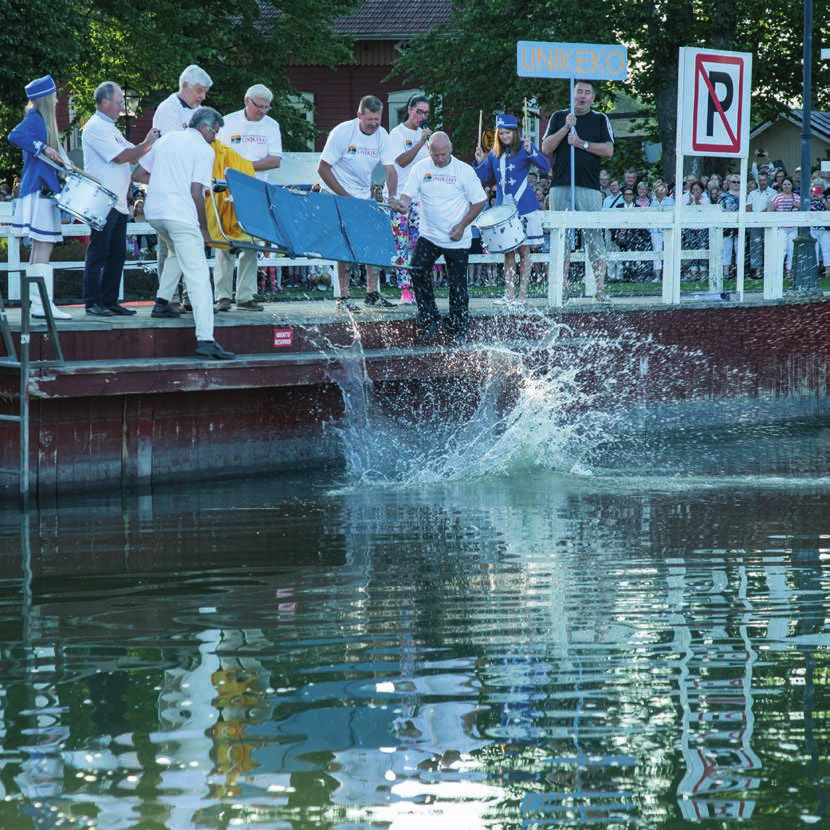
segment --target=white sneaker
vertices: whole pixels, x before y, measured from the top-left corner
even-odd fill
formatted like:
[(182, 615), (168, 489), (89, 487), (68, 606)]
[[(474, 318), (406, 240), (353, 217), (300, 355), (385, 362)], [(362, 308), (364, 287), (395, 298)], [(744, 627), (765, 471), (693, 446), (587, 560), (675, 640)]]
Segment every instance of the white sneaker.
[[(44, 319), (46, 318), (46, 313), (41, 303), (32, 303), (31, 314), (31, 318)], [(52, 314), (54, 319), (69, 320), (74, 319), (71, 315), (61, 310), (53, 304), (51, 306)]]

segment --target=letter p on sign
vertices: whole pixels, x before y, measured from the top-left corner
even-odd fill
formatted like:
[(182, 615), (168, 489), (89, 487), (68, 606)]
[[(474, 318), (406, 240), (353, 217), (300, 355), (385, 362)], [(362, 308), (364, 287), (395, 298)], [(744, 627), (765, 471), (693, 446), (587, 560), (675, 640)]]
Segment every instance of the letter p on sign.
[(748, 151), (749, 111), (751, 89), (751, 54), (718, 52), (684, 49), (682, 88), (687, 102), (683, 110), (691, 115), (683, 127), (685, 155), (742, 156)]

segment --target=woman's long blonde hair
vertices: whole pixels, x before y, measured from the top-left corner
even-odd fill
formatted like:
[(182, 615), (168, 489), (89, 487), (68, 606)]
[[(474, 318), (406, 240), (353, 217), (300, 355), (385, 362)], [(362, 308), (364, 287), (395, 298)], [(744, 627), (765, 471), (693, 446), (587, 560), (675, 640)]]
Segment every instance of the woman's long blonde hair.
[(35, 109), (43, 118), (47, 132), (47, 145), (60, 152), (62, 148), (60, 142), (60, 136), (57, 125), (56, 114), (56, 107), (57, 97), (56, 93), (52, 93), (29, 102), (28, 107)]

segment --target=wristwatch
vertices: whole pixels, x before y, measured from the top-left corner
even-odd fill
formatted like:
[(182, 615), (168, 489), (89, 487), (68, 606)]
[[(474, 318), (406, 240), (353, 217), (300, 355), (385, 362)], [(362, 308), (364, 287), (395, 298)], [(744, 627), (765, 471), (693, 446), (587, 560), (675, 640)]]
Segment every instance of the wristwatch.
[(584, 141), (582, 147), (583, 145), (583, 149), (587, 151), (589, 148), (589, 143), (588, 141)]

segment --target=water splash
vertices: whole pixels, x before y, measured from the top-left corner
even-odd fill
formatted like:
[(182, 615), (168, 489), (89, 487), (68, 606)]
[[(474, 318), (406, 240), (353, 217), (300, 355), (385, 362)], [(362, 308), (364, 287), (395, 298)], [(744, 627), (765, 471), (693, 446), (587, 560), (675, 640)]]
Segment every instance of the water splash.
[[(590, 475), (590, 457), (595, 449), (615, 441), (614, 427), (619, 417), (619, 408), (608, 404), (609, 392), (621, 371), (640, 372), (639, 358), (625, 337), (575, 343), (567, 326), (552, 326), (540, 340), (510, 346), (477, 344), (452, 351), (436, 349), (437, 356), (454, 366), (449, 378), (419, 379), (416, 402), (411, 387), (391, 389), (372, 383), (356, 326), (353, 341), (348, 347), (329, 346), (328, 353), (335, 353), (329, 374), (343, 394), (344, 418), (329, 425), (341, 440), (348, 479), (351, 485), (417, 484), (526, 473), (539, 469)], [(460, 383), (454, 377), (463, 373), (464, 363), (478, 368)], [(580, 359), (562, 356), (575, 350)], [(586, 366), (591, 377), (586, 381)]]

